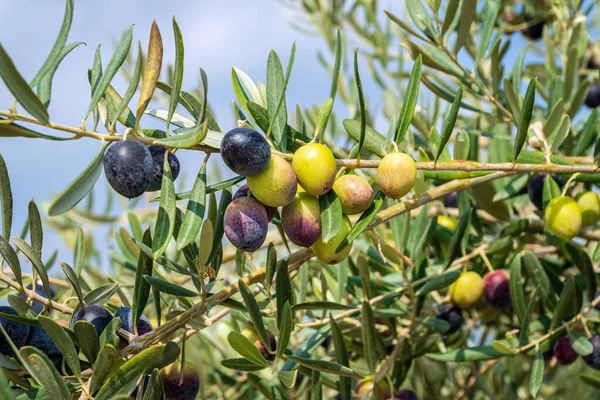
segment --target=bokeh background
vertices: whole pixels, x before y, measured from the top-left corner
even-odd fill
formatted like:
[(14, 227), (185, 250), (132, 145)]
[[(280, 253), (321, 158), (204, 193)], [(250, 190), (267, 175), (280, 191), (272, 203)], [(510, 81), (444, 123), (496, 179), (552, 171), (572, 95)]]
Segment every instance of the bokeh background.
[[(101, 44), (103, 66), (107, 65), (121, 35), (131, 24), (135, 24), (133, 49), (139, 39), (145, 52), (151, 24), (155, 18), (161, 30), (164, 46), (164, 64), (174, 63), (173, 15), (177, 19), (184, 38), (185, 58), (183, 89), (188, 90), (198, 87), (200, 66), (207, 72), (209, 80), (209, 103), (224, 131), (236, 127), (232, 109), (233, 92), (229, 75), (233, 66), (240, 68), (256, 81), (265, 82), (267, 58), (271, 48), (279, 54), (285, 70), (292, 42), (297, 44), (296, 60), (287, 92), (287, 103), (290, 117), (297, 101), (304, 107), (321, 103), (329, 96), (330, 74), (317, 60), (319, 50), (332, 59), (323, 38), (294, 29), (293, 24), (301, 24), (303, 16), (293, 1), (271, 0), (184, 1), (180, 0), (170, 2), (150, 0), (108, 0), (104, 1), (76, 1), (73, 21), (68, 42), (83, 41), (87, 46), (79, 46), (62, 62), (55, 76), (50, 111), (51, 121), (78, 127), (90, 101), (90, 91), (86, 69), (91, 68), (96, 47)], [(27, 217), (27, 204), (33, 198), (46, 218), (47, 205), (90, 163), (100, 149), (100, 141), (89, 139), (61, 142), (20, 138), (1, 138), (0, 150), (8, 166), (14, 199), (13, 236), (17, 236)], [(65, 4), (63, 0), (39, 0), (17, 1), (1, 0), (0, 5), (0, 41), (25, 79), (31, 80), (51, 49), (62, 22)], [(182, 165), (182, 173), (176, 184), (178, 190), (190, 190), (204, 154), (191, 151), (178, 151), (178, 156)], [(72, 252), (55, 232), (45, 228), (44, 259), (58, 248), (58, 261), (72, 261)], [(94, 209), (102, 213), (108, 194), (108, 186), (102, 174), (94, 190)], [(381, 90), (371, 81), (365, 67), (363, 81), (366, 99), (381, 99)], [(94, 229), (96, 244), (99, 248), (115, 246), (112, 242), (101, 243), (109, 233), (87, 224), (86, 233)], [(8, 110), (14, 98), (0, 80), (0, 108)], [(111, 214), (116, 215), (132, 204), (117, 194), (118, 200), (113, 203)], [(143, 127), (164, 128), (164, 123), (147, 115), (143, 120)], [(124, 93), (128, 84), (120, 73), (112, 83), (120, 93)], [(214, 174), (217, 165), (209, 166), (208, 184), (228, 176)], [(347, 118), (348, 112), (343, 105), (337, 104), (338, 117)], [(384, 8), (401, 14), (403, 8), (391, 3)], [(153, 195), (147, 195), (136, 207), (155, 206), (147, 203)], [(358, 45), (348, 38), (345, 43), (347, 50)], [(154, 103), (149, 108), (168, 108), (164, 105)], [(107, 268), (108, 258), (104, 254), (101, 263)], [(212, 157), (211, 164), (219, 163), (218, 157)], [(132, 107), (137, 103), (137, 96), (133, 96)], [(161, 80), (166, 80), (164, 66)]]

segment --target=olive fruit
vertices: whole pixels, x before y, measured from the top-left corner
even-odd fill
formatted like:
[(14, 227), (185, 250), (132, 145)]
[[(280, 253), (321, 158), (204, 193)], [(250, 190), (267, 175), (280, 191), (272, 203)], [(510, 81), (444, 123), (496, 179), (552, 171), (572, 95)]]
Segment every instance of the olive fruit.
[(71, 326), (74, 327), (76, 322), (81, 321), (86, 321), (92, 324), (97, 333), (99, 337), (106, 327), (113, 319), (113, 315), (107, 310), (101, 306), (97, 305), (89, 305), (78, 310), (73, 316), (71, 322)]
[[(249, 188), (247, 184), (245, 184), (241, 186), (240, 187), (233, 196), (231, 200), (234, 200), (241, 197), (247, 197), (249, 193), (250, 193), (250, 197), (253, 197), (251, 192), (249, 190)], [(267, 214), (267, 218), (269, 222), (273, 219), (277, 211), (277, 208), (263, 205)]]
[[(12, 321), (4, 317), (0, 316), (0, 323), (15, 346), (19, 348), (26, 344), (25, 343), (31, 328), (29, 325), (24, 324)], [(6, 355), (11, 356), (13, 355), (13, 351), (5, 337), (1, 332), (0, 334), (0, 353)], [(12, 308), (8, 306), (0, 306), (0, 312), (5, 314), (17, 316), (17, 312)]]
[(225, 234), (229, 241), (237, 248), (244, 251), (251, 252), (258, 250), (262, 245), (266, 238), (268, 230), (268, 224), (267, 215), (265, 209), (256, 199), (248, 197), (241, 197), (231, 202), (225, 211), (223, 224)]
[(294, 244), (304, 247), (310, 247), (318, 240), (321, 234), (321, 221), (319, 199), (305, 192), (298, 193), (292, 202), (282, 208), (281, 219), (283, 229), (286, 235)]
[(254, 344), (257, 348), (263, 357), (268, 361), (274, 361), (276, 357), (275, 350), (276, 352), (277, 343), (276, 339), (274, 335), (269, 334), (268, 337), (269, 341), (269, 345), (271, 349), (271, 351), (269, 351), (259, 339), (256, 343), (255, 341)]
[[(147, 147), (152, 157), (153, 165), (153, 170), (150, 184), (146, 190), (146, 192), (153, 192), (161, 189), (164, 166), (164, 156), (166, 148), (162, 146), (155, 145)], [(168, 153), (168, 161), (171, 172), (172, 180), (175, 181), (179, 175), (180, 171), (180, 164), (178, 159), (170, 150)]]
[(62, 356), (59, 349), (54, 343), (46, 331), (40, 326), (31, 326), (29, 333), (26, 339), (25, 345), (35, 347), (47, 356), (54, 364), (58, 364), (62, 360)]
[(582, 214), (579, 207), (573, 198), (565, 196), (563, 196), (552, 199), (548, 204), (545, 211), (545, 222), (549, 231), (554, 235), (564, 240), (570, 240), (578, 234), (582, 225)]
[(135, 141), (120, 141), (109, 146), (104, 155), (104, 169), (106, 178), (111, 187), (120, 194), (128, 198), (134, 198), (139, 196), (144, 193), (150, 184), (153, 173), (153, 162), (151, 153), (146, 146), (139, 142)]
[(600, 216), (600, 196), (594, 192), (589, 191), (584, 193), (577, 198), (577, 204), (581, 210), (582, 220), (582, 227), (586, 227), (590, 226), (595, 225), (598, 220)]
[(419, 399), (415, 392), (411, 390), (405, 389), (401, 391), (397, 394), (397, 395), (390, 399), (391, 400), (419, 400)]
[(381, 161), (377, 173), (377, 181), (383, 193), (388, 197), (394, 199), (400, 198), (408, 194), (414, 185), (416, 180), (416, 164), (412, 157), (404, 153), (389, 153)]
[[(522, 30), (523, 35), (528, 38), (535, 41), (540, 39), (543, 35), (543, 29), (547, 21), (543, 20), (536, 23), (530, 25), (526, 28)], [(535, 19), (531, 16), (525, 16), (525, 22), (530, 22)]]
[(483, 279), (481, 277), (477, 272), (469, 271), (461, 274), (457, 280), (451, 285), (449, 290), (452, 302), (461, 309), (469, 309), (475, 307), (478, 303), (483, 295), (484, 287)]
[(600, 370), (600, 335), (596, 334), (589, 339), (593, 346), (593, 352), (588, 355), (583, 357), (583, 360), (590, 366), (595, 369)]
[(378, 393), (375, 393), (374, 380), (375, 379), (371, 376), (365, 378), (358, 381), (355, 387), (356, 398), (366, 398), (367, 393), (370, 393), (368, 398), (371, 399), (381, 399), (381, 400), (389, 398), (390, 394), (389, 389), (389, 385), (385, 379), (380, 380), (377, 384), (377, 389)]
[(328, 192), (333, 186), (336, 174), (336, 164), (334, 156), (327, 146), (317, 143), (309, 143), (299, 148), (295, 153), (292, 162), (292, 166), (299, 182), (306, 192), (315, 196), (320, 196)]
[(452, 208), (456, 208), (458, 207), (458, 203), (457, 192), (452, 192), (445, 195), (443, 200), (445, 207)]
[(461, 309), (455, 306), (451, 306), (446, 304), (443, 304), (438, 307), (438, 310), (436, 314), (436, 318), (447, 321), (449, 324), (449, 330), (445, 333), (451, 334), (459, 330), (463, 323), (463, 318)]
[(439, 215), (437, 218), (437, 225), (447, 229), (452, 232), (454, 232), (455, 231), (458, 224), (458, 222), (456, 218), (451, 217), (443, 215)]
[(504, 270), (495, 270), (497, 271), (490, 272), (485, 275), (483, 279), (484, 287), (484, 295), (486, 302), (494, 307), (501, 308), (509, 306), (511, 304), (510, 291), (509, 274)]
[(220, 150), (221, 156), (225, 164), (235, 173), (244, 176), (256, 176), (266, 169), (271, 156), (271, 150), (265, 138), (253, 129), (245, 128), (235, 128), (226, 133), (222, 139)]
[(599, 106), (600, 104), (600, 81), (594, 81), (590, 86), (587, 96), (585, 100), (585, 105), (590, 108), (595, 108)]
[(559, 364), (564, 365), (569, 365), (573, 363), (578, 359), (578, 355), (572, 347), (568, 339), (563, 337), (558, 339), (554, 345), (553, 349), (553, 353), (557, 360)]
[(333, 189), (340, 201), (342, 208), (342, 212), (347, 215), (353, 215), (362, 213), (369, 207), (373, 199), (373, 190), (366, 180), (356, 175), (344, 175), (336, 180), (333, 186)]
[[(183, 374), (181, 374), (181, 363), (176, 362), (170, 365), (161, 371), (161, 377), (163, 384), (165, 399), (168, 400), (195, 400), (198, 394), (200, 387), (200, 377), (194, 365), (190, 363), (185, 363), (183, 370)], [(180, 379), (182, 375), (183, 379), (180, 385)]]
[[(122, 329), (130, 333), (135, 334), (133, 324), (133, 317), (132, 308), (128, 307), (120, 307), (114, 314), (114, 318), (120, 318), (122, 323)], [(137, 335), (143, 335), (153, 330), (152, 325), (148, 319), (145, 315), (141, 315), (141, 316), (137, 324)]]
[(340, 231), (326, 243), (324, 243), (321, 236), (311, 248), (319, 260), (327, 264), (337, 264), (343, 261), (350, 253), (352, 246), (351, 242), (338, 252), (335, 251), (350, 231), (352, 227), (351, 223), (348, 217), (344, 215), (342, 219), (342, 225)]
[(259, 174), (255, 176), (247, 176), (247, 182), (250, 190), (253, 196), (261, 203), (267, 206), (276, 207), (285, 206), (291, 202), (296, 194), (297, 190), (297, 179), (291, 165), (282, 157), (275, 155), (271, 155), (267, 168)]

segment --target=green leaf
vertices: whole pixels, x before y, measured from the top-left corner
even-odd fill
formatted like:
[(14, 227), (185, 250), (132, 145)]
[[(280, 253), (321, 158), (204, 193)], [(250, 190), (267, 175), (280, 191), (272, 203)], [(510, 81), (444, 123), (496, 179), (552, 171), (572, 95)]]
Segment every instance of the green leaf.
[(143, 400), (163, 400), (164, 390), (162, 379), (158, 370), (159, 369), (155, 369), (152, 373), (149, 380), (148, 386), (145, 390)]
[[(330, 314), (330, 322), (331, 330), (337, 363), (345, 367), (349, 367), (350, 363), (349, 356), (342, 332), (334, 318)], [(350, 399), (352, 390), (352, 380), (348, 377), (340, 377), (339, 384), (339, 392), (344, 400)]]
[(511, 301), (514, 311), (522, 325), (525, 315), (525, 306), (524, 295), (521, 272), (522, 266), (522, 260), (520, 255), (516, 255), (513, 260), (510, 267), (510, 280), (509, 285)]
[(264, 367), (268, 366), (267, 360), (263, 357), (261, 353), (254, 344), (249, 341), (244, 335), (240, 333), (235, 331), (231, 331), (227, 336), (227, 340), (232, 348), (239, 354), (246, 359), (251, 362), (257, 365)]
[(334, 101), (332, 98), (328, 98), (323, 104), (319, 110), (315, 132), (315, 137), (319, 138), (319, 142), (321, 142), (326, 127), (331, 115), (333, 107)]
[(468, 227), (470, 226), (472, 214), (473, 214), (473, 208), (469, 208), (467, 212), (463, 213), (460, 218), (455, 231), (448, 247), (447, 256), (445, 262), (445, 269), (448, 268), (460, 252), (461, 243), (465, 234), (467, 234)]
[(20, 104), (34, 117), (44, 125), (49, 124), (49, 115), (47, 110), (44, 105), (32, 90), (31, 88), (17, 70), (11, 59), (5, 51), (2, 45), (0, 45), (0, 75), (9, 90)]
[(594, 347), (588, 338), (578, 333), (571, 331), (568, 335), (569, 342), (573, 348), (580, 356), (584, 357), (593, 353)]
[(360, 158), (360, 154), (363, 147), (366, 135), (366, 114), (365, 103), (362, 85), (358, 67), (358, 49), (356, 49), (354, 56), (354, 72), (355, 78), (358, 94), (359, 102), (360, 120), (361, 124), (360, 129), (360, 137), (356, 151), (358, 158)]
[(100, 347), (99, 346), (99, 339), (95, 327), (89, 322), (82, 320), (80, 320), (74, 323), (73, 329), (77, 338), (79, 346), (81, 350), (90, 363), (94, 363), (96, 361)]
[[(283, 71), (277, 54), (272, 50), (269, 55), (267, 70), (267, 100), (269, 119), (269, 127), (266, 133), (266, 137), (270, 137), (270, 133), (274, 129), (279, 132), (274, 132), (275, 141), (281, 151), (285, 151), (287, 146), (287, 136), (285, 132), (287, 123), (287, 111), (285, 103), (286, 92), (295, 58), (296, 48), (295, 41), (292, 46), (285, 77), (283, 82), (283, 86), (279, 88), (279, 73)], [(270, 78), (273, 85), (269, 86)], [(275, 91), (270, 94), (270, 90)], [(276, 98), (278, 98), (277, 102), (275, 103)], [(271, 107), (276, 104), (275, 108)]]
[(533, 78), (530, 82), (527, 89), (523, 103), (523, 107), (521, 111), (517, 135), (513, 151), (513, 162), (516, 162), (518, 156), (521, 151), (526, 140), (530, 122), (532, 117), (536, 90), (537, 78)]
[(70, 267), (67, 263), (61, 262), (61, 267), (67, 279), (75, 291), (80, 302), (82, 302), (84, 298), (78, 278), (75, 271)]
[(85, 254), (85, 236), (83, 230), (80, 225), (77, 225), (76, 232), (76, 237), (75, 252), (74, 257), (75, 261), (74, 265), (75, 265), (76, 276), (78, 277), (80, 276), (84, 266)]
[(205, 71), (201, 68), (200, 67), (200, 72), (203, 89), (203, 101), (201, 106), (200, 113), (198, 120), (203, 122), (205, 119), (208, 107), (208, 78)]
[(581, 374), (580, 377), (583, 382), (595, 388), (600, 389), (600, 377), (590, 374)]
[(288, 388), (294, 388), (296, 381), (298, 370), (295, 370), (291, 371), (278, 371), (278, 377), (281, 382)]
[(423, 6), (420, 0), (408, 0), (406, 3), (406, 7), (409, 14), (412, 20), (417, 27), (428, 37), (432, 39), (435, 38), (435, 31), (432, 22), (432, 20)]
[(128, 395), (132, 393), (140, 379), (145, 373), (154, 360), (159, 359), (163, 354), (166, 345), (162, 344), (153, 346), (144, 350), (130, 359), (118, 369), (115, 373), (111, 375), (101, 388), (94, 400), (109, 400), (120, 394), (124, 394)]
[(110, 345), (116, 348), (119, 346), (120, 340), (117, 331), (122, 328), (122, 323), (121, 318), (117, 317), (112, 319), (101, 333), (99, 338), (100, 348)]
[(487, 0), (484, 4), (483, 15), (482, 17), (483, 25), (478, 34), (481, 39), (478, 45), (479, 50), (475, 59), (474, 65), (478, 66), (485, 55), (489, 46), (491, 39), (494, 27), (496, 23), (497, 17), (500, 7), (500, 0)]
[(331, 190), (319, 197), (319, 201), (321, 213), (321, 240), (325, 243), (338, 234), (342, 226), (342, 219), (343, 215), (342, 213), (341, 202), (332, 188)]
[(93, 372), (90, 385), (90, 392), (94, 393), (99, 390), (102, 385), (115, 367), (119, 362), (118, 352), (115, 347), (111, 345), (107, 345), (102, 348), (98, 355), (93, 367)]
[(75, 178), (75, 180), (53, 201), (48, 210), (48, 216), (56, 216), (68, 211), (74, 207), (91, 191), (101, 172), (103, 167), (103, 157), (107, 146), (103, 147), (99, 153), (83, 172)]
[(242, 371), (248, 372), (252, 372), (259, 371), (265, 368), (264, 366), (256, 364), (250, 361), (245, 358), (235, 358), (231, 359), (226, 359), (221, 361), (221, 365), (227, 368)]
[(272, 285), (273, 279), (277, 266), (277, 251), (275, 246), (271, 241), (268, 246), (266, 262), (265, 261), (266, 271), (264, 283), (266, 291), (269, 292)]
[(164, 253), (172, 237), (175, 225), (176, 204), (174, 187), (172, 174), (168, 160), (168, 152), (164, 152), (164, 157), (161, 194), (161, 198), (152, 244), (152, 256), (155, 260)]
[(463, 0), (461, 10), (461, 14), (459, 19), (459, 23), (457, 36), (454, 48), (454, 53), (458, 55), (458, 53), (466, 41), (469, 35), (471, 30), (471, 26), (475, 16), (477, 8), (477, 0)]
[(535, 356), (530, 375), (529, 390), (532, 397), (535, 398), (542, 384), (544, 376), (544, 356), (542, 351), (538, 351)]
[(381, 191), (378, 189), (374, 196), (373, 201), (367, 210), (364, 211), (359, 218), (345, 238), (340, 244), (336, 250), (336, 252), (339, 252), (366, 230), (374, 219), (381, 208), (385, 197)]
[(554, 309), (556, 302), (555, 295), (550, 283), (550, 281), (542, 265), (536, 256), (531, 251), (526, 251), (523, 257), (523, 261), (528, 273), (534, 284), (538, 287), (541, 297), (545, 303), (550, 309)]
[(459, 362), (482, 361), (496, 359), (506, 355), (497, 350), (491, 345), (470, 347), (456, 349), (443, 353), (427, 353), (426, 356), (433, 360), (443, 362)]
[(537, 302), (537, 296), (539, 292), (539, 286), (533, 293), (530, 301), (524, 315), (521, 325), (519, 341), (520, 345), (526, 345), (529, 333), (529, 327), (530, 323), (534, 310), (534, 308)]
[(205, 213), (206, 205), (206, 163), (209, 158), (206, 158), (199, 171), (195, 181), (182, 224), (179, 230), (177, 241), (177, 250), (179, 251), (189, 244), (194, 241), (200, 231)]
[(5, 238), (10, 238), (13, 212), (13, 199), (9, 176), (5, 161), (2, 155), (0, 153), (0, 201), (2, 217), (2, 236)]
[[(232, 195), (230, 190), (223, 190), (220, 199), (216, 217), (216, 221), (213, 225), (214, 227), (214, 231), (213, 244), (210, 255), (207, 262), (212, 262), (222, 241), (224, 233), (224, 215), (225, 211), (230, 203), (232, 199)], [(210, 208), (209, 210), (209, 217), (210, 215)]]
[(277, 346), (277, 357), (281, 357), (285, 352), (287, 348), (290, 341), (291, 333), (293, 329), (293, 312), (289, 301), (286, 301), (285, 305), (284, 305), (279, 329), (280, 329), (278, 345)]
[(310, 369), (318, 371), (332, 374), (341, 376), (350, 377), (361, 378), (362, 376), (349, 368), (336, 363), (323, 360), (311, 359), (290, 355), (288, 355), (287, 358), (292, 361), (300, 365)]
[(175, 42), (175, 64), (173, 70), (173, 77), (172, 79), (173, 85), (169, 99), (169, 106), (165, 131), (168, 132), (172, 117), (177, 106), (182, 85), (184, 69), (184, 43), (180, 28), (174, 16), (173, 19), (173, 27)]
[(419, 93), (421, 73), (422, 61), (422, 56), (420, 53), (415, 61), (408, 83), (399, 119), (398, 120), (397, 130), (395, 138), (395, 143), (400, 143), (403, 139), (411, 123), (415, 109)]
[[(147, 253), (140, 251), (137, 266), (133, 294), (133, 305), (132, 309), (133, 325), (137, 331), (137, 325), (142, 315), (148, 301), (150, 289), (150, 285), (144, 276), (151, 276), (153, 269), (153, 260), (149, 257)], [(152, 247), (152, 241), (150, 229), (149, 227), (144, 233), (143, 240), (143, 244), (148, 247)]]
[(578, 52), (577, 48), (570, 48), (567, 52), (566, 64), (564, 67), (564, 76), (563, 93), (564, 99), (568, 101), (571, 97), (572, 91), (575, 85), (575, 80), (578, 74), (579, 64), (579, 58), (577, 54)]
[[(184, 267), (174, 262), (163, 255), (154, 260), (159, 264), (175, 272), (189, 276), (193, 275), (191, 271)], [(149, 257), (152, 257), (152, 249), (148, 246), (143, 243), (141, 243), (134, 238), (131, 238), (131, 241), (139, 247), (141, 251)]]
[(43, 316), (39, 316), (38, 319), (42, 328), (47, 332), (53, 342), (59, 350), (70, 369), (78, 378), (81, 374), (80, 363), (77, 353), (77, 351), (69, 335), (62, 327), (51, 319)]
[(71, 400), (72, 397), (65, 381), (56, 369), (52, 362), (46, 355), (36, 348), (29, 346), (24, 346), (19, 352), (25, 366), (28, 371), (31, 375), (44, 389), (51, 399), (64, 400)]
[(133, 24), (123, 35), (119, 44), (116, 50), (99, 80), (93, 92), (92, 99), (88, 107), (88, 109), (84, 117), (84, 122), (87, 117), (96, 107), (101, 98), (103, 97), (109, 86), (112, 80), (127, 57), (132, 42)]
[(585, 124), (578, 137), (575, 147), (573, 151), (573, 155), (577, 156), (581, 156), (585, 154), (593, 145), (594, 140), (598, 133), (597, 125), (598, 119), (598, 110), (593, 108), (592, 112), (587, 119)]
[(277, 316), (277, 323), (278, 327), (281, 327), (282, 320), (284, 308), (286, 303), (293, 304), (293, 290), (291, 285), (287, 263), (286, 259), (280, 260), (279, 266), (277, 271), (276, 284), (276, 290), (277, 296), (276, 300)]
[(144, 278), (152, 287), (161, 292), (175, 296), (186, 297), (195, 297), (199, 295), (198, 293), (182, 287), (175, 284), (159, 278), (147, 275), (144, 275)]
[(519, 122), (519, 117), (521, 113), (521, 108), (519, 99), (516, 94), (511, 82), (505, 78), (503, 82), (504, 82), (504, 96), (506, 101), (508, 105), (514, 120)]
[(361, 312), (361, 337), (364, 354), (367, 365), (371, 374), (375, 374), (379, 357), (377, 351), (377, 342), (376, 340), (377, 334), (375, 330), (375, 322), (372, 308), (368, 301), (363, 301)]
[(343, 51), (343, 43), (339, 26), (336, 32), (335, 54), (335, 58), (332, 76), (332, 82), (329, 97), (335, 101), (336, 96), (338, 87), (338, 82), (342, 63)]
[[(380, 157), (384, 157), (387, 147), (386, 138), (374, 129), (367, 125), (364, 146), (370, 152)], [(361, 136), (361, 121), (350, 119), (346, 119), (342, 121), (346, 131), (354, 140), (359, 141)]]
[(554, 310), (550, 327), (551, 331), (560, 323), (568, 317), (570, 312), (574, 311), (573, 303), (575, 299), (576, 289), (576, 284), (574, 278), (569, 278), (564, 285), (563, 290), (560, 296), (557, 304)]
[(0, 236), (0, 254), (5, 261), (7, 262), (13, 273), (18, 283), (23, 287), (22, 273), (20, 263), (17, 254), (9, 243), (4, 237)]
[(597, 284), (596, 276), (595, 274), (593, 264), (586, 250), (571, 242), (566, 242), (566, 249), (573, 263), (580, 271), (585, 278), (587, 295), (588, 295), (588, 301), (592, 302), (596, 298)]
[(173, 148), (190, 148), (202, 142), (206, 138), (208, 131), (208, 119), (203, 122), (200, 122), (193, 127), (189, 128), (182, 128), (177, 130), (177, 135), (167, 137), (167, 138), (157, 140), (155, 144)]
[(242, 279), (238, 280), (239, 289), (243, 299), (248, 311), (250, 318), (260, 340), (267, 350), (272, 350), (270, 347), (270, 342), (265, 327), (262, 317), (261, 311), (257, 302), (254, 296), (244, 281)]
[(453, 130), (455, 125), (463, 95), (463, 86), (461, 86), (458, 91), (453, 103), (448, 113), (444, 122), (442, 133), (440, 140), (437, 147), (436, 155), (434, 159), (434, 164), (437, 162), (451, 136)]
[[(138, 42), (138, 55), (136, 65), (134, 69), (133, 74), (129, 79), (129, 85), (121, 101), (118, 105), (115, 112), (115, 116), (120, 116), (128, 107), (128, 105), (137, 90), (144, 65), (143, 52), (142, 54), (141, 42)], [(113, 120), (109, 132), (115, 132), (116, 120)], [(136, 121), (136, 126), (138, 125)]]
[(314, 301), (310, 302), (296, 304), (291, 308), (295, 311), (306, 310), (348, 310), (357, 309), (357, 306), (353, 306), (327, 301)]
[(2, 399), (9, 400), (16, 400), (15, 394), (9, 383), (2, 370), (0, 370), (0, 396)]
[(550, 153), (553, 153), (559, 148), (566, 138), (570, 130), (571, 126), (571, 121), (569, 116), (565, 115), (562, 119), (560, 126), (558, 127), (548, 139), (548, 141), (550, 144)]
[(59, 65), (66, 56), (72, 51), (79, 46), (86, 43), (82, 42), (75, 42), (64, 46), (59, 56), (57, 61), (51, 68), (44, 76), (40, 81), (36, 88), (37, 95), (42, 103), (48, 108), (50, 104), (52, 90), (52, 86), (54, 75), (57, 70)]
[(46, 268), (34, 249), (27, 243), (23, 239), (14, 237), (12, 240), (20, 251), (30, 260), (42, 283), (46, 293), (46, 298), (51, 299), (52, 298), (51, 293), (48, 274)]
[(450, 286), (453, 282), (457, 280), (460, 275), (460, 271), (450, 271), (435, 277), (425, 283), (422, 288), (418, 290), (417, 295), (422, 296), (434, 291), (442, 290)]
[[(152, 98), (159, 78), (162, 65), (163, 53), (163, 46), (161, 34), (155, 20), (154, 19), (151, 29), (148, 47), (147, 58), (144, 68), (142, 83), (142, 87), (140, 92), (140, 96), (136, 110), (136, 124), (137, 126)], [(136, 125), (134, 131), (138, 130)]]
[[(270, 123), (269, 131), (272, 131), (274, 140), (279, 150), (285, 152), (287, 143), (286, 142), (287, 138), (284, 133), (287, 120), (287, 109), (284, 102), (285, 94), (285, 80), (281, 63), (277, 54), (273, 49), (269, 54), (267, 65), (267, 82), (266, 80), (267, 107)], [(288, 72), (291, 66), (288, 63)], [(295, 45), (292, 50), (295, 51)], [(280, 108), (279, 113), (276, 112)]]
[(544, 209), (545, 209), (548, 203), (553, 199), (557, 197), (561, 196), (561, 190), (560, 188), (554, 179), (544, 179), (542, 198), (543, 200), (542, 204)]
[(521, 86), (521, 78), (523, 67), (525, 57), (529, 48), (529, 44), (526, 44), (521, 51), (518, 56), (513, 67), (512, 74), (511, 78), (513, 87), (520, 88)]

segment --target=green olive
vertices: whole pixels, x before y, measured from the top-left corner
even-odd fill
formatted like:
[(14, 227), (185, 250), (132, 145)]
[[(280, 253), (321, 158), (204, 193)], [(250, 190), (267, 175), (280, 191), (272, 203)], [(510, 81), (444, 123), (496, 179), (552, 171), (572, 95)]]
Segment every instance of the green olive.
[(315, 143), (311, 143), (303, 146), (295, 152), (292, 162), (292, 166), (299, 182), (306, 192), (314, 196), (320, 196), (328, 192), (333, 186), (336, 174), (336, 163), (333, 155), (329, 148), (322, 144)]
[(387, 155), (382, 159), (378, 168), (378, 172), (377, 181), (383, 193), (388, 197), (394, 199), (398, 199), (408, 194), (414, 185), (416, 180), (416, 164), (412, 157), (404, 153), (392, 153)]
[(484, 283), (482, 277), (475, 272), (470, 271), (461, 274), (457, 280), (451, 285), (449, 290), (452, 302), (461, 309), (469, 309), (475, 307), (482, 297), (484, 290)]
[(353, 215), (361, 213), (369, 207), (373, 198), (373, 190), (366, 180), (356, 175), (344, 175), (336, 180), (333, 186), (335, 192), (340, 200), (343, 213), (347, 215)]
[(336, 250), (346, 236), (350, 231), (352, 227), (351, 223), (348, 217), (344, 215), (342, 221), (342, 225), (340, 231), (325, 244), (320, 236), (317, 242), (311, 247), (318, 259), (327, 264), (337, 264), (343, 261), (349, 254), (352, 248), (352, 243), (347, 244), (346, 246), (337, 253)]
[(582, 218), (582, 227), (586, 227), (590, 226), (595, 225), (598, 220), (600, 216), (600, 196), (594, 192), (588, 191), (579, 196), (577, 200), (577, 204), (581, 210)]
[(297, 190), (297, 180), (293, 170), (289, 163), (282, 157), (275, 155), (271, 155), (271, 158), (265, 170), (256, 176), (247, 176), (247, 182), (250, 190), (253, 196), (261, 203), (267, 206), (276, 207), (284, 206), (288, 204), (293, 200)]
[(545, 222), (548, 229), (552, 234), (564, 240), (570, 240), (578, 234), (582, 226), (582, 214), (581, 210), (573, 198), (565, 196), (561, 196), (551, 200), (546, 207), (545, 212)]

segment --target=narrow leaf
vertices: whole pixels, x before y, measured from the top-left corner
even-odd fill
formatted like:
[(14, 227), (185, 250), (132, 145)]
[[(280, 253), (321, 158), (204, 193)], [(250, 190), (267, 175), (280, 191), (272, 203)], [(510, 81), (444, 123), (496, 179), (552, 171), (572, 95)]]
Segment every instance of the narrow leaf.
[(172, 174), (168, 160), (168, 152), (165, 152), (164, 156), (161, 194), (161, 198), (152, 244), (152, 256), (155, 260), (164, 253), (172, 237), (175, 225), (176, 204), (175, 197), (175, 192)]
[(260, 308), (254, 296), (244, 281), (241, 278), (238, 282), (240, 292), (243, 298), (245, 304), (248, 310), (249, 315), (251, 320), (260, 340), (265, 347), (270, 350), (270, 343), (265, 327), (262, 317)]
[(420, 84), (422, 60), (422, 56), (420, 53), (415, 61), (408, 83), (408, 84), (398, 123), (395, 139), (395, 143), (400, 143), (403, 139), (411, 123), (418, 97)]
[(175, 296), (186, 297), (194, 297), (198, 296), (198, 293), (182, 287), (175, 284), (159, 278), (147, 275), (144, 275), (144, 278), (152, 287), (161, 292)]
[(321, 213), (321, 226), (322, 224), (321, 240), (326, 243), (338, 234), (342, 226), (342, 216), (343, 218), (341, 203), (334, 190), (332, 189), (325, 194), (319, 197), (319, 201)]
[(5, 238), (10, 238), (13, 213), (13, 199), (9, 176), (5, 161), (2, 155), (0, 153), (0, 199), (2, 222), (2, 236)]
[(153, 96), (161, 71), (163, 54), (163, 47), (162, 38), (156, 20), (154, 20), (151, 29), (147, 55), (142, 81), (142, 86), (136, 110), (136, 126), (134, 130), (137, 133), (139, 122)]
[(453, 103), (445, 119), (441, 137), (437, 147), (436, 155), (434, 159), (434, 163), (436, 163), (443, 151), (446, 145), (449, 140), (455, 125), (463, 95), (463, 90), (464, 86), (461, 86), (458, 91)]
[(536, 79), (531, 80), (528, 86), (523, 103), (523, 107), (521, 111), (517, 135), (513, 152), (513, 162), (515, 162), (521, 151), (526, 140), (530, 122), (532, 117), (536, 91), (537, 77)]

